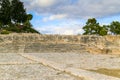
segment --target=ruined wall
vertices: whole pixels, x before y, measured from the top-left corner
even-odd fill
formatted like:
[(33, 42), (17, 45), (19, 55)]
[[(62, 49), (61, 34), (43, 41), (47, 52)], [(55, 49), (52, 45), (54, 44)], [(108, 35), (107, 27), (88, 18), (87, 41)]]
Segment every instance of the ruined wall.
[(10, 34), (8, 35), (0, 35), (0, 53), (33, 53), (50, 52), (75, 52), (79, 53), (86, 52), (95, 53), (112, 54), (120, 54), (120, 36), (103, 36), (105, 37), (92, 35), (91, 36), (75, 35), (47, 35), (31, 34)]

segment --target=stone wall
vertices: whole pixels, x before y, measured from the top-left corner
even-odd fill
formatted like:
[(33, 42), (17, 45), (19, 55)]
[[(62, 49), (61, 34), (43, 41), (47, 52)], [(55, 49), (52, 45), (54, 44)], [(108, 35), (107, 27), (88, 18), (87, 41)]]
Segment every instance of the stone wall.
[(0, 35), (0, 53), (33, 53), (50, 52), (74, 52), (78, 53), (87, 52), (94, 53), (99, 54), (97, 53), (110, 54), (120, 54), (120, 36), (110, 36), (110, 35), (102, 37), (103, 36), (98, 36), (92, 35), (88, 36), (82, 35), (47, 35), (31, 34), (11, 34), (7, 35)]

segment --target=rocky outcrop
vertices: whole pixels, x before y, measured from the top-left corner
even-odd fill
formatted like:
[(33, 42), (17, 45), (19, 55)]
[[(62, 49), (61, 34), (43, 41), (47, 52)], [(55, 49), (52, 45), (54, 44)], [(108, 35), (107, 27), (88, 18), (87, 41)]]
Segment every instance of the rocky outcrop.
[(75, 52), (79, 53), (84, 52), (96, 53), (111, 54), (120, 54), (120, 36), (110, 36), (110, 35), (102, 37), (103, 36), (98, 36), (92, 35), (88, 36), (82, 35), (50, 35), (31, 34), (25, 34), (19, 33), (21, 34), (14, 34), (4, 35), (0, 35), (0, 53), (33, 53), (50, 52)]

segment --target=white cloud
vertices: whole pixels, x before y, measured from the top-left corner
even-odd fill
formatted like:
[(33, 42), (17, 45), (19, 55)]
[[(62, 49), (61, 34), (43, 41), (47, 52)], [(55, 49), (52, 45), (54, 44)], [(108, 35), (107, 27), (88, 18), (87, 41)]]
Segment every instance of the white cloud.
[(47, 7), (52, 6), (55, 2), (57, 0), (33, 0), (32, 2), (34, 3), (32, 3), (34, 6), (37, 5), (41, 7)]
[(39, 31), (44, 34), (58, 34), (69, 35), (82, 34), (84, 31), (79, 27), (80, 28), (76, 27), (72, 27), (74, 28), (70, 27), (66, 26), (67, 27), (63, 26), (60, 27), (56, 26), (46, 26), (42, 27), (37, 27), (36, 29)]
[(52, 15), (48, 17), (43, 18), (43, 20), (44, 22), (49, 21), (62, 19), (66, 18), (68, 16), (65, 14), (58, 14), (56, 15)]
[[(60, 23), (60, 25), (48, 25), (48, 26), (36, 27), (37, 30), (40, 31), (41, 33), (43, 33), (43, 34), (64, 34), (64, 35), (74, 35), (74, 34), (82, 34), (84, 32), (82, 28), (83, 25), (82, 24), (80, 25), (80, 23), (77, 22), (74, 22), (74, 21), (68, 24), (68, 22), (65, 22), (65, 23)], [(81, 27), (80, 27), (81, 26)]]
[(39, 9), (50, 7), (56, 3), (56, 0), (20, 0), (24, 2), (25, 2), (25, 7), (29, 10), (33, 10), (34, 11), (35, 9), (35, 12), (41, 10)]
[(21, 0), (24, 1), (27, 9), (30, 10), (34, 11), (40, 14), (55, 14), (53, 15), (60, 14), (67, 14), (69, 18), (79, 18), (94, 17), (102, 17), (106, 16), (113, 15), (120, 13), (120, 7), (119, 9), (120, 1), (118, 0), (73, 0), (75, 1), (71, 0)]

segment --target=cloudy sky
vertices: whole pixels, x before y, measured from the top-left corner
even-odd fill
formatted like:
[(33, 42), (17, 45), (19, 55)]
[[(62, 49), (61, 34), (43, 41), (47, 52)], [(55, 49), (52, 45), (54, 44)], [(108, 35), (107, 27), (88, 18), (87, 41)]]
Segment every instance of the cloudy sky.
[(66, 35), (73, 34), (82, 34), (83, 32), (82, 28), (85, 24), (88, 18), (96, 18), (98, 22), (102, 25), (104, 24), (108, 24), (112, 22), (113, 21), (120, 21), (120, 0), (22, 0), (20, 1), (24, 2), (25, 7), (28, 13), (31, 13), (33, 16), (33, 20), (31, 22), (35, 29), (36, 29), (42, 33), (45, 34), (68, 34)]

